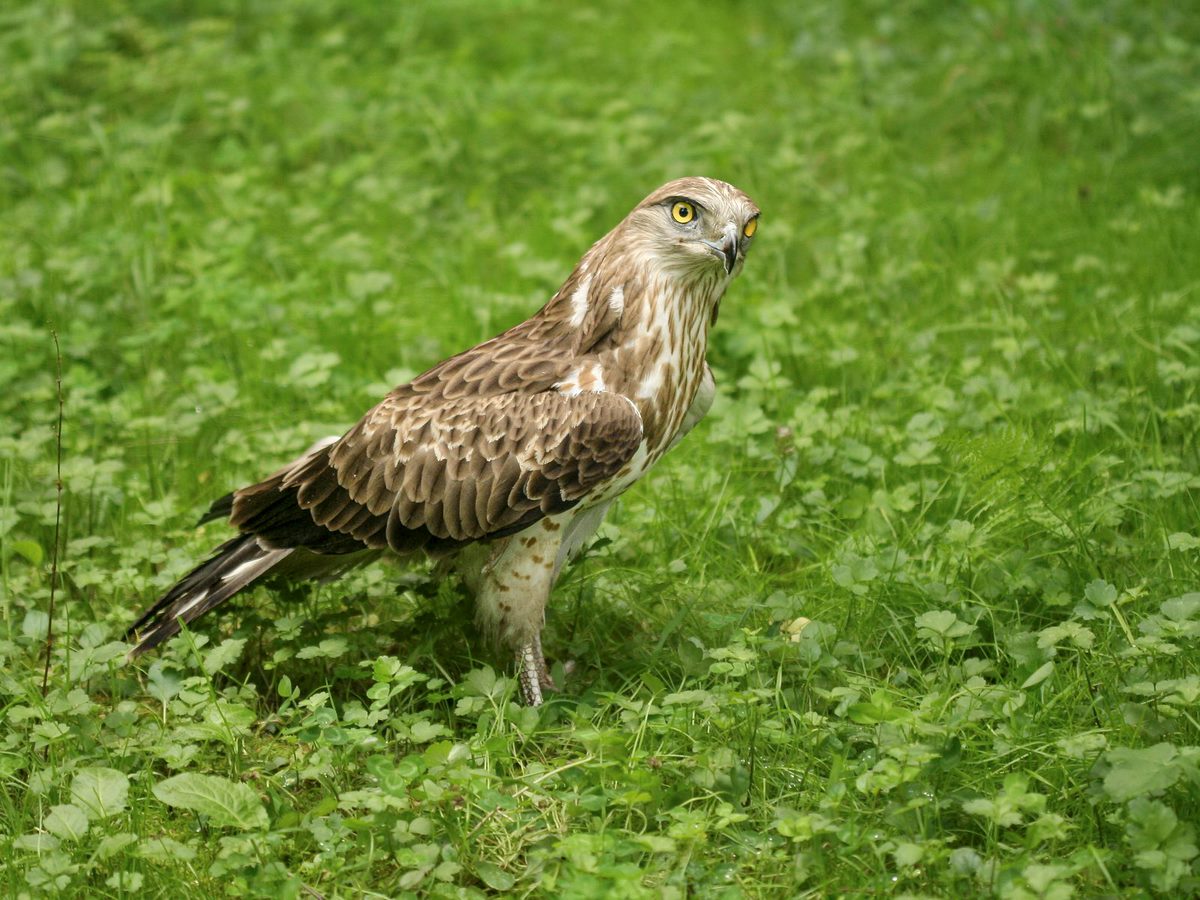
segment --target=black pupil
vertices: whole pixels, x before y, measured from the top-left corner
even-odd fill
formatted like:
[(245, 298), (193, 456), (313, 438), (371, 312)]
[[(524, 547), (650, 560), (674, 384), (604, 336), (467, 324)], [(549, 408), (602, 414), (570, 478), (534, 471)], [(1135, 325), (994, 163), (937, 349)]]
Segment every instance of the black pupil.
[(690, 217), (690, 208), (685, 205), (681, 204), (678, 209), (680, 217), (686, 219)]

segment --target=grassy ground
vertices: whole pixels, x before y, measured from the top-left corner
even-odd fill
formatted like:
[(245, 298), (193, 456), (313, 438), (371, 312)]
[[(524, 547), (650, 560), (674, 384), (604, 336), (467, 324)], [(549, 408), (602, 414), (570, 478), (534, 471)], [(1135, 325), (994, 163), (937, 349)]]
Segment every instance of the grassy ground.
[[(46, 2), (0, 10), (0, 827), (0, 890), (7, 894), (312, 896), (521, 894), (590, 897), (854, 895), (1050, 897), (1196, 893), (1200, 771), (1200, 203), (1200, 17), (1172, 3), (621, 3), (602, 10), (524, 2), (447, 4)], [(591, 553), (559, 586), (548, 620), (548, 653), (579, 664), (566, 693), (538, 712), (517, 707), (505, 664), (477, 642), (461, 592), (425, 571), (378, 568), (312, 591), (257, 592), (160, 654), (125, 667), (120, 634), (135, 614), (224, 534), (190, 526), (206, 502), (350, 422), (394, 383), (532, 313), (589, 245), (660, 181), (684, 174), (711, 174), (742, 186), (765, 210), (756, 248), (723, 308), (710, 356), (722, 391), (710, 419), (615, 511)], [(48, 691), (42, 689), (56, 515), (54, 328), (61, 339), (63, 376), (61, 547)]]

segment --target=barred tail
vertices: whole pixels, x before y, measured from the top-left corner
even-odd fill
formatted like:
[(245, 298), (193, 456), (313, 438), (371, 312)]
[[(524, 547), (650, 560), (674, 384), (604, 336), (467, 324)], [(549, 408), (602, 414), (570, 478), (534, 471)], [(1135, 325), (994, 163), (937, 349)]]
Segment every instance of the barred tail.
[(249, 586), (292, 553), (292, 549), (268, 549), (261, 546), (254, 535), (244, 534), (234, 538), (219, 547), (213, 557), (196, 567), (171, 588), (128, 629), (126, 639), (137, 637), (138, 642), (130, 653), (131, 658), (151, 649), (179, 632), (181, 623), (190, 623)]

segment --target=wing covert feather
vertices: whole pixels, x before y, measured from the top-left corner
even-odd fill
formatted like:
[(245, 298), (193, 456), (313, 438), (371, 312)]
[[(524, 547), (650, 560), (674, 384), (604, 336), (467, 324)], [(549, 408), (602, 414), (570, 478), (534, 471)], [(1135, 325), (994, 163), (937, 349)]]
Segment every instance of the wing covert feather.
[[(393, 393), (336, 443), (280, 477), (271, 491), (266, 483), (239, 494), (234, 501), (232, 523), (277, 545), (343, 552), (352, 544), (405, 552), (422, 547), (454, 546), (518, 531), (543, 517), (569, 509), (617, 473), (632, 458), (642, 440), (642, 421), (634, 405), (621, 395), (605, 392), (585, 392), (571, 396), (555, 391), (441, 398)], [(281, 516), (280, 503), (290, 493), (296, 516)]]

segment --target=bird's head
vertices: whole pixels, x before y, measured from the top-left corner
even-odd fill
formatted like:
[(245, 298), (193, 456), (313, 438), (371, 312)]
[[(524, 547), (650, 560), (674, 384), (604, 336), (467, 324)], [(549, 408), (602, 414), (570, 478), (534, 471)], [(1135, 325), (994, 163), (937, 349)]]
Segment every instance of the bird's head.
[(628, 229), (642, 253), (651, 253), (662, 266), (680, 275), (731, 277), (737, 273), (752, 242), (758, 225), (759, 209), (747, 195), (730, 184), (710, 178), (690, 177), (669, 182), (652, 193), (633, 210), (623, 224)]
[(759, 208), (745, 193), (723, 181), (695, 176), (668, 182), (646, 197), (616, 227), (591, 247), (543, 311), (545, 317), (570, 324), (579, 346), (588, 346), (621, 320), (631, 328), (659, 326), (662, 302), (672, 303), (703, 314), (697, 321), (715, 322), (722, 297), (731, 279), (738, 273), (758, 228)]

